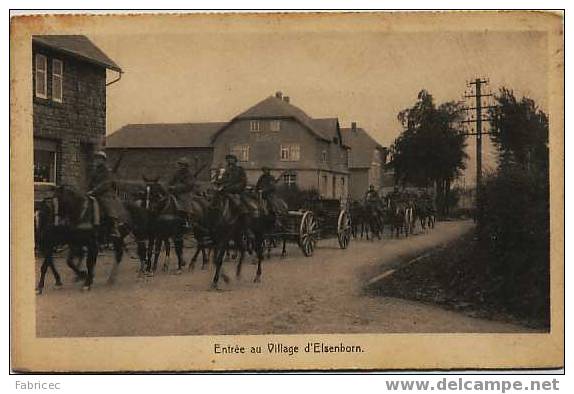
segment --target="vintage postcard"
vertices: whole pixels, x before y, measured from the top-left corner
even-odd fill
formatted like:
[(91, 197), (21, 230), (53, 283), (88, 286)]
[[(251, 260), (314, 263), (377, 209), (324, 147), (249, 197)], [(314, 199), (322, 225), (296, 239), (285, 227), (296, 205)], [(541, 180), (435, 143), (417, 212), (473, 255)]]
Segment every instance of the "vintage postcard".
[(564, 69), (563, 13), (546, 11), (422, 12), (200, 13), (12, 16), (10, 28), (11, 204), (11, 368), (20, 372), (326, 370), (393, 370), (562, 368), (564, 355)]

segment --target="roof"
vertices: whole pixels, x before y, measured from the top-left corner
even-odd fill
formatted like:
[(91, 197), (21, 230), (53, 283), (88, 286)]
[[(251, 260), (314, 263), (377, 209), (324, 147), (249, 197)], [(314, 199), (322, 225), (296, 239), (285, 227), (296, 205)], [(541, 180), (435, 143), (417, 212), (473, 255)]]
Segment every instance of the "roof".
[[(317, 119), (313, 119), (307, 115), (304, 111), (281, 98), (273, 96), (269, 96), (235, 117), (232, 121), (236, 120), (247, 119), (273, 118), (277, 119), (292, 118), (300, 122), (316, 136), (321, 139), (327, 141), (332, 141), (331, 131), (326, 130), (322, 125), (324, 120)], [(329, 119), (337, 121), (336, 117)]]
[(351, 149), (351, 156), (349, 168), (367, 168), (371, 166), (374, 149), (385, 149), (362, 128), (357, 128), (355, 132), (350, 128), (341, 128), (341, 132), (344, 144), (348, 145)]
[(128, 124), (107, 137), (106, 148), (179, 148), (183, 147), (206, 148), (211, 148), (211, 138), (220, 129), (228, 123), (224, 122), (210, 122), (208, 123), (181, 123), (167, 124), (163, 123), (153, 124)]
[(85, 36), (81, 35), (35, 35), (32, 42), (49, 47), (67, 54), (71, 56), (76, 57), (91, 63), (116, 71), (121, 72), (121, 68)]

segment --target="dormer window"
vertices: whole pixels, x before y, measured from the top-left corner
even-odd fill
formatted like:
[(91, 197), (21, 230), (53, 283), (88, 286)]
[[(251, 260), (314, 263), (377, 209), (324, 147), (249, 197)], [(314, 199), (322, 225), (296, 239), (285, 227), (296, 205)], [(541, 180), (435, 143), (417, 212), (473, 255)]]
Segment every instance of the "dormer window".
[(253, 132), (257, 132), (261, 131), (261, 128), (260, 121), (256, 120), (251, 120), (250, 123), (250, 131)]
[(326, 164), (327, 162), (327, 152), (328, 151), (324, 150), (321, 153), (321, 162)]
[(47, 99), (47, 60), (46, 55), (36, 54), (35, 59), (35, 96), (37, 97)]
[(281, 121), (279, 120), (274, 120), (270, 121), (270, 130), (274, 132), (276, 132), (280, 131)]

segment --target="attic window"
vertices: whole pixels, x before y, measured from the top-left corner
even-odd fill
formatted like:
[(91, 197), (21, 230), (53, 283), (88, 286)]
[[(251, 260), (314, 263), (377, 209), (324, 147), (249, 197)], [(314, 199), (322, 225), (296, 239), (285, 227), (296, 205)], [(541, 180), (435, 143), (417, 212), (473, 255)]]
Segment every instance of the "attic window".
[(35, 93), (36, 97), (43, 98), (47, 98), (47, 60), (46, 56), (40, 54), (36, 54), (35, 61)]
[(270, 130), (274, 132), (276, 132), (280, 131), (281, 120), (273, 120), (271, 121), (270, 122)]
[(327, 151), (325, 150), (324, 149), (321, 153), (321, 162), (323, 163), (327, 163)]
[(338, 144), (339, 141), (337, 137), (333, 137), (333, 142), (336, 144)]
[(253, 120), (251, 121), (250, 122), (250, 131), (253, 132), (257, 132), (261, 131), (261, 126), (259, 121), (257, 120)]

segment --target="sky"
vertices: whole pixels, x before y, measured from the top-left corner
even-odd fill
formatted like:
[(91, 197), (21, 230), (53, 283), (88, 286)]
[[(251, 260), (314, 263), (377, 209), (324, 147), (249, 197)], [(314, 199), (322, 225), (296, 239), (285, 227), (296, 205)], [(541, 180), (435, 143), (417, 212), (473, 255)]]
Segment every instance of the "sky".
[[(544, 111), (547, 107), (547, 39), (545, 33), (529, 32), (428, 32), (340, 31), (300, 32), (292, 30), (280, 31), (236, 31), (222, 29), (218, 31), (152, 34), (93, 34), (88, 36), (124, 70), (123, 79), (107, 88), (107, 126), (108, 134), (129, 123), (228, 121), (239, 113), (279, 90), (290, 97), (292, 103), (313, 117), (338, 117), (342, 127), (348, 127), (354, 120), (384, 146), (389, 146), (402, 130), (396, 116), (399, 111), (413, 105), (420, 90), (427, 89), (438, 103), (462, 99), (469, 80), (479, 77), (489, 78), (489, 90), (495, 91), (504, 86), (513, 89), (517, 95), (532, 97)], [(475, 141), (469, 138), (467, 152), (470, 157), (465, 177), (466, 184), (474, 183)], [(486, 143), (483, 161), (486, 168), (495, 166), (494, 150)], [(115, 79), (114, 73), (109, 73), (108, 80)]]

